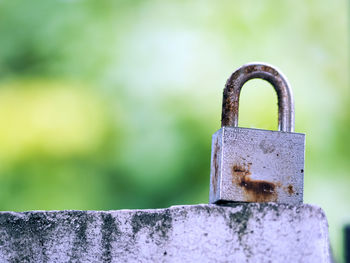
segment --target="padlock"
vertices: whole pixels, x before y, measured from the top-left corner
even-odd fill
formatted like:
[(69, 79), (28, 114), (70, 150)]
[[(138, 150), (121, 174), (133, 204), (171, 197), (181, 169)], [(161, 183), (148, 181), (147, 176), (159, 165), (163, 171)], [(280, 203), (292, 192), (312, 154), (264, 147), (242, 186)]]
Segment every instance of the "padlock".
[[(210, 190), (209, 199), (210, 203), (241, 202), (272, 202), (292, 204), (299, 204), (303, 202), (304, 159), (305, 151), (305, 134), (294, 133), (294, 105), (292, 91), (285, 77), (276, 69), (268, 64), (258, 63), (245, 64), (234, 72), (228, 80), (224, 88), (221, 127), (212, 137), (211, 167), (210, 180)], [(259, 78), (270, 82), (276, 91), (278, 99), (278, 131), (238, 127), (238, 120), (239, 98), (242, 86), (248, 81), (255, 78)]]

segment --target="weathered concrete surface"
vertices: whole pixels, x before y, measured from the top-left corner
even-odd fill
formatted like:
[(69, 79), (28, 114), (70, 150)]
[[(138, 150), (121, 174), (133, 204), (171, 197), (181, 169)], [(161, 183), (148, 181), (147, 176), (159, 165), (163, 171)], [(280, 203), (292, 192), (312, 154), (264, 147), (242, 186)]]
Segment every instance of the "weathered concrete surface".
[(20, 213), (0, 212), (0, 262), (202, 262), (330, 262), (327, 219), (320, 208), (309, 205), (291, 206), (279, 204), (271, 204), (244, 203), (227, 206), (208, 205), (176, 206), (167, 209), (147, 210), (89, 211), (37, 211)]

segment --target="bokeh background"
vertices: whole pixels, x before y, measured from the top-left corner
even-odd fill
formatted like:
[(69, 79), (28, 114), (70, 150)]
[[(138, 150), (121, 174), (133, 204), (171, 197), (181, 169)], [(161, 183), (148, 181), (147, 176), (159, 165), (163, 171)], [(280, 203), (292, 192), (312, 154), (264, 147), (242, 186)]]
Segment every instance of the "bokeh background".
[[(320, 205), (325, 211), (329, 221), (332, 246), (337, 259), (342, 261), (342, 226), (350, 220), (350, 103), (348, 75), (349, 71), (349, 42), (348, 3), (344, 0), (277, 1), (273, 0), (255, 1), (175, 1), (39, 0), (32, 1), (0, 0), (0, 210), (34, 210), (80, 209), (99, 210), (133, 208), (157, 208), (180, 204), (208, 203), (211, 136), (220, 127), (222, 92), (226, 80), (237, 67), (252, 61), (262, 61), (277, 66), (288, 78), (293, 88), (296, 111), (296, 132), (306, 133), (305, 202)], [(243, 88), (240, 104), (240, 126), (273, 129), (277, 127), (277, 99), (272, 86), (261, 80), (251, 80)]]

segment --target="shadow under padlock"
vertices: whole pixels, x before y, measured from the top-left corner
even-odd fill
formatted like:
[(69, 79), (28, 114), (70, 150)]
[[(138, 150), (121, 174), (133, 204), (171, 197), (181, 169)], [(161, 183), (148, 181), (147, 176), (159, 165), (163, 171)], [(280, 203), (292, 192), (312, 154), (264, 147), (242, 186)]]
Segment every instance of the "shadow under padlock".
[[(259, 63), (245, 64), (233, 73), (227, 82), (223, 94), (223, 101), (221, 127), (212, 137), (211, 167), (210, 182), (210, 192), (209, 199), (210, 203), (235, 202), (272, 202), (294, 204), (299, 204), (303, 202), (303, 188), (305, 141), (305, 135), (300, 133), (294, 133), (294, 105), (292, 91), (285, 77), (276, 69), (270, 65)], [(272, 84), (277, 94), (278, 100), (278, 131), (244, 128), (238, 127), (238, 120), (239, 98), (242, 86), (249, 80), (255, 78), (264, 79)]]

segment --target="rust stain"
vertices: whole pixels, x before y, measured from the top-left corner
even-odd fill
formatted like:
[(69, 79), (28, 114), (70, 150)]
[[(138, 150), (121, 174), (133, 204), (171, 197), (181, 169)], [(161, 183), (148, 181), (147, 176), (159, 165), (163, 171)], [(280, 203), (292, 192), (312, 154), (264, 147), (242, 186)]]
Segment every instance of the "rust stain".
[(250, 67), (246, 67), (244, 70), (244, 73), (247, 74), (249, 74), (255, 71), (256, 71), (256, 67), (254, 66), (248, 66)]
[(272, 202), (277, 201), (277, 195), (276, 188), (279, 184), (274, 183), (263, 180), (252, 180), (250, 177), (251, 173), (250, 169), (251, 163), (246, 164), (248, 165), (239, 165), (235, 164), (232, 168), (233, 183), (234, 183), (243, 189), (245, 197), (246, 197), (246, 201), (251, 202)]
[(242, 177), (249, 175), (251, 175), (250, 168), (251, 164), (250, 162), (247, 166), (243, 165), (234, 165), (232, 169), (233, 173), (233, 175), (237, 176)]
[(239, 107), (238, 104), (238, 99), (237, 94), (233, 94), (231, 87), (227, 84), (224, 90), (223, 95), (222, 116), (221, 122), (221, 126), (232, 126), (233, 122), (234, 116), (238, 116)]
[(288, 86), (284, 79), (277, 70), (267, 65), (257, 64), (252, 64), (250, 65), (246, 65), (233, 73), (227, 81), (224, 89), (222, 111), (221, 126), (234, 126), (234, 124), (237, 124), (238, 117), (239, 99), (241, 89), (246, 82), (251, 79), (258, 78), (263, 79), (271, 83), (275, 90), (277, 94), (278, 100), (278, 123), (281, 124), (282, 122), (282, 116), (288, 114), (285, 109), (290, 102), (290, 96), (288, 90)]
[(219, 170), (218, 172), (219, 168), (218, 160), (220, 148), (218, 141), (219, 140), (216, 140), (214, 148), (213, 163), (214, 170), (212, 178), (212, 182), (213, 190), (214, 195), (216, 195), (217, 187), (218, 176)]
[(289, 195), (295, 194), (294, 193), (294, 189), (292, 185), (288, 185), (287, 189), (286, 189)]

